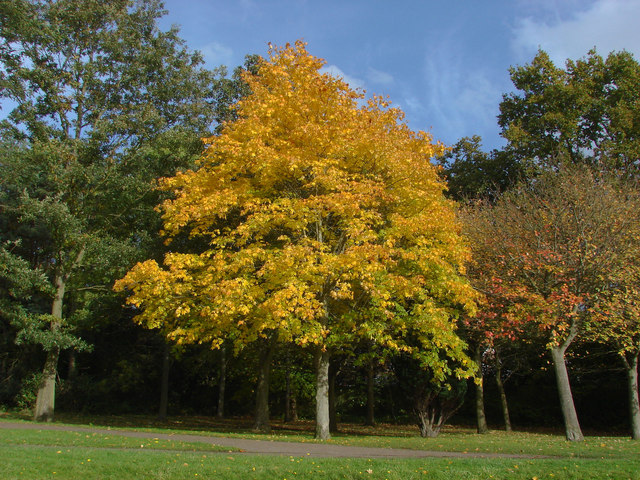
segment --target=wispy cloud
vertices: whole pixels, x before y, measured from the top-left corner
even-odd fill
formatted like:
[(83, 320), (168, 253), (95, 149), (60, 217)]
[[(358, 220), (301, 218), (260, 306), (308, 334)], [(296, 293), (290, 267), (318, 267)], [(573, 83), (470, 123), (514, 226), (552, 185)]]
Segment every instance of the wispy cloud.
[(576, 11), (571, 15), (549, 17), (545, 20), (529, 17), (519, 19), (515, 26), (512, 46), (519, 60), (528, 61), (539, 47), (546, 51), (557, 65), (564, 65), (567, 58), (575, 59), (583, 57), (592, 48), (596, 47), (599, 53), (604, 56), (612, 51), (626, 50), (632, 52), (636, 58), (640, 57), (640, 29), (637, 22), (640, 17), (640, 0), (597, 0), (586, 10)]
[(386, 86), (392, 85), (395, 81), (394, 77), (389, 73), (372, 68), (369, 68), (367, 74), (367, 78), (371, 83)]
[(402, 102), (397, 105), (400, 108), (407, 112), (419, 114), (423, 114), (425, 111), (425, 107), (421, 100), (417, 97), (409, 93), (405, 93), (402, 99)]
[(233, 58), (233, 49), (218, 42), (212, 42), (200, 48), (199, 49), (203, 56), (206, 63), (209, 67), (216, 67), (220, 65), (229, 65)]
[(432, 126), (435, 137), (447, 143), (454, 143), (461, 137), (476, 134), (484, 136), (496, 134), (496, 118), (499, 103), (504, 86), (495, 81), (489, 71), (471, 67), (464, 60), (453, 60), (460, 57), (443, 45), (441, 49), (433, 49), (427, 56), (424, 63), (425, 99), (418, 104), (405, 100), (408, 106), (424, 105), (424, 114)]
[(344, 73), (340, 68), (335, 65), (325, 65), (321, 70), (322, 73), (327, 73), (337, 78), (340, 78), (352, 88), (355, 89), (364, 89), (365, 83), (363, 80), (350, 76)]

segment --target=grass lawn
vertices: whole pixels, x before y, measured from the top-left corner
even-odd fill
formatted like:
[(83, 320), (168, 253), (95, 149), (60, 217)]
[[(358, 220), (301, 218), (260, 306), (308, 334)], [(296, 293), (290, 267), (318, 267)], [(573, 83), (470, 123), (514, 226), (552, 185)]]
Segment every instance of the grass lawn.
[(8, 430), (0, 429), (0, 443), (1, 447), (17, 446), (59, 447), (72, 448), (80, 447), (102, 449), (137, 449), (203, 452), (227, 452), (235, 450), (225, 447), (199, 442), (187, 442), (154, 438), (134, 438), (117, 435), (82, 432), (71, 432), (51, 430)]
[[(41, 430), (0, 430), (0, 479), (84, 479), (296, 479), (459, 479), (640, 479), (640, 443), (618, 437), (587, 437), (587, 441), (578, 444), (566, 442), (561, 436), (535, 433), (512, 433), (495, 432), (480, 436), (463, 429), (449, 428), (436, 439), (421, 439), (412, 428), (389, 426), (372, 429), (351, 425), (343, 427), (343, 432), (330, 441), (336, 444), (383, 447), (397, 447), (432, 450), (489, 453), (516, 453), (534, 455), (552, 455), (559, 458), (547, 459), (426, 458), (418, 459), (360, 459), (260, 456), (224, 451), (208, 444), (152, 439), (137, 439), (113, 435)], [(271, 435), (250, 434), (241, 426), (234, 426), (228, 422), (215, 431), (191, 420), (178, 420), (187, 429), (207, 431), (212, 435), (221, 434), (252, 438), (312, 442), (309, 426), (302, 423)], [(187, 433), (173, 422), (170, 429), (161, 430), (157, 425), (137, 421), (145, 429), (165, 433), (178, 432)], [(106, 419), (97, 423), (124, 428), (124, 424), (114, 425)], [(129, 418), (127, 427), (134, 429), (136, 421)]]
[[(508, 434), (502, 431), (493, 431), (486, 435), (477, 435), (473, 429), (453, 426), (446, 426), (441, 435), (436, 438), (420, 438), (417, 427), (410, 425), (379, 424), (375, 427), (369, 427), (358, 424), (339, 424), (340, 432), (332, 435), (331, 443), (335, 444), (368, 447), (395, 448), (459, 452), (498, 453), (588, 458), (617, 458), (640, 459), (640, 442), (635, 442), (626, 437), (587, 435), (585, 442), (567, 442), (561, 433), (515, 432)], [(56, 423), (110, 427), (162, 433), (191, 433), (201, 435), (237, 437), (253, 439), (317, 443), (314, 438), (315, 424), (312, 420), (289, 423), (272, 420), (273, 434), (255, 433), (252, 429), (252, 419), (227, 419), (221, 420), (210, 417), (171, 417), (167, 422), (160, 422), (155, 417), (139, 416), (121, 416), (90, 417), (59, 414)]]

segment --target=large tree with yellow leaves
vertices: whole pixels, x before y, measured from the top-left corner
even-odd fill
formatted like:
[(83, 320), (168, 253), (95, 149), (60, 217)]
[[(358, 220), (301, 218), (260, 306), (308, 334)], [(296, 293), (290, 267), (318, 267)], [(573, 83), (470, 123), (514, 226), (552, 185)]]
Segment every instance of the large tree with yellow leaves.
[(165, 233), (171, 238), (188, 231), (191, 236), (206, 239), (209, 247), (201, 253), (168, 253), (162, 266), (151, 260), (137, 265), (116, 287), (132, 291), (129, 302), (141, 310), (136, 320), (149, 327), (161, 326), (178, 342), (208, 342), (214, 347), (231, 337), (239, 347), (265, 336), (313, 348), (317, 357), (316, 437), (329, 439), (328, 368), (331, 351), (361, 336), (385, 348), (413, 352), (440, 380), (451, 374), (470, 376), (474, 367), (463, 351), (464, 345), (455, 332), (456, 316), (462, 311), (473, 312), (473, 292), (463, 276), (468, 253), (461, 239), (453, 205), (443, 197), (443, 184), (429, 159), (442, 150), (427, 133), (411, 131), (403, 121), (403, 114), (379, 97), (368, 101), (341, 80), (320, 72), (324, 61), (309, 54), (301, 41), (292, 46), (270, 49), (270, 58), (261, 63), (258, 75), (245, 77), (252, 93), (237, 104), (237, 120), (227, 124), (220, 135), (207, 139), (208, 147), (197, 169), (164, 180), (162, 186), (176, 196), (162, 205)]

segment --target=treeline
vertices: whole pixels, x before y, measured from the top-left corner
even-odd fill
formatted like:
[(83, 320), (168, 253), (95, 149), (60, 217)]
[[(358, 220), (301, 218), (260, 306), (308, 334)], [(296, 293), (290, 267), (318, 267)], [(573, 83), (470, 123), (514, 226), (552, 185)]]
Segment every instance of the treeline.
[(589, 350), (616, 352), (617, 364), (626, 372), (629, 415), (633, 438), (640, 438), (640, 411), (638, 407), (637, 365), (640, 343), (637, 314), (638, 216), (638, 114), (640, 66), (628, 52), (612, 53), (604, 60), (594, 50), (581, 60), (567, 62), (565, 69), (556, 67), (541, 50), (529, 65), (511, 69), (511, 78), (518, 91), (504, 96), (500, 106), (499, 124), (508, 143), (503, 150), (486, 154), (479, 151), (477, 138), (461, 140), (443, 160), (452, 188), (449, 193), (466, 203), (461, 215), (473, 253), (469, 275), (475, 287), (484, 294), (479, 315), (467, 323), (471, 343), (497, 358), (503, 345), (518, 343), (535, 344), (547, 350), (554, 371), (568, 440), (583, 439), (570, 385), (568, 367), (580, 365), (576, 353), (589, 357)]
[(498, 121), (508, 145), (499, 151), (483, 152), (480, 137), (465, 138), (445, 151), (425, 133), (409, 131), (400, 114), (381, 99), (366, 100), (341, 81), (319, 73), (323, 62), (307, 53), (304, 43), (272, 49), (267, 60), (252, 55), (230, 77), (225, 69), (206, 70), (199, 54), (190, 52), (175, 30), (161, 31), (155, 22), (164, 14), (161, 3), (152, 0), (103, 2), (11, 0), (0, 5), (0, 93), (7, 116), (0, 127), (0, 405), (32, 410), (37, 420), (52, 420), (55, 407), (82, 412), (235, 415), (254, 414), (256, 429), (269, 430), (271, 415), (316, 417), (318, 439), (338, 429), (338, 419), (417, 421), (423, 436), (434, 436), (467, 398), (480, 432), (487, 431), (483, 390), (490, 390), (487, 412), (511, 430), (511, 418), (523, 424), (551, 423), (562, 416), (568, 440), (582, 440), (579, 413), (602, 412), (590, 426), (618, 428), (630, 418), (632, 437), (640, 438), (637, 374), (640, 334), (637, 304), (640, 230), (638, 194), (640, 67), (628, 52), (612, 53), (605, 60), (594, 52), (559, 69), (540, 51), (530, 64), (510, 70), (516, 92), (504, 96)]

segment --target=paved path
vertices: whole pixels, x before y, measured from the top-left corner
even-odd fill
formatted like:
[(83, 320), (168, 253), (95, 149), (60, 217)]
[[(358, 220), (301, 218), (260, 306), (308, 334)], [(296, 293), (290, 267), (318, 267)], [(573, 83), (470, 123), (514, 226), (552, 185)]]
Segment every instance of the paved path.
[(226, 437), (219, 437), (174, 433), (170, 434), (112, 429), (83, 427), (67, 425), (10, 422), (0, 421), (0, 428), (13, 429), (54, 430), (94, 433), (102, 435), (116, 435), (137, 438), (148, 438), (174, 440), (185, 442), (199, 442), (239, 449), (242, 451), (233, 453), (262, 455), (328, 457), (357, 458), (415, 458), (436, 457), (459, 458), (550, 458), (542, 456), (521, 455), (471, 452), (472, 453), (431, 451), (404, 449), (347, 446), (324, 443), (308, 443), (254, 440)]

